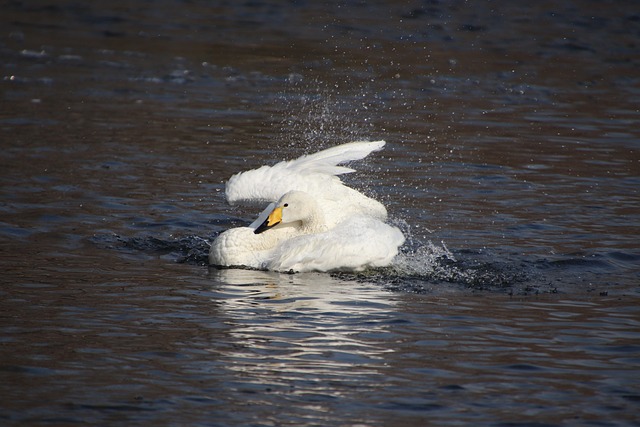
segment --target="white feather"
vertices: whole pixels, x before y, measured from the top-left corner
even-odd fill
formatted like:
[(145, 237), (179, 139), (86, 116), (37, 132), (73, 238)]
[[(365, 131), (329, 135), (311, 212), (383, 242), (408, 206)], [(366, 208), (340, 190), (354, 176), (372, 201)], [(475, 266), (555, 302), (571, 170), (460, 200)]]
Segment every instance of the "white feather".
[[(233, 175), (226, 184), (225, 193), (227, 201), (231, 206), (238, 205), (261, 206), (276, 201), (285, 193), (294, 190), (305, 191), (312, 194), (330, 194), (335, 193), (334, 197), (353, 199), (353, 204), (362, 204), (364, 195), (343, 185), (338, 176), (355, 170), (338, 165), (362, 159), (372, 152), (380, 150), (384, 147), (385, 141), (364, 142), (360, 141), (345, 144), (330, 148), (311, 155), (306, 155), (294, 160), (280, 162), (272, 166), (266, 166)], [(386, 216), (386, 209), (381, 205), (374, 207), (379, 211), (379, 215)]]
[[(385, 141), (354, 142), (338, 146), (296, 159), (236, 174), (231, 177), (226, 187), (227, 200), (230, 204), (269, 205), (249, 227), (240, 227), (223, 232), (212, 243), (209, 258), (211, 264), (222, 266), (242, 266), (281, 271), (310, 271), (359, 270), (369, 267), (382, 267), (390, 264), (404, 241), (404, 237), (399, 229), (384, 223), (387, 215), (386, 208), (379, 202), (343, 184), (337, 176), (355, 171), (340, 164), (362, 159), (372, 152), (383, 149)], [(254, 233), (277, 206), (282, 211), (282, 218), (280, 223), (259, 234)]]

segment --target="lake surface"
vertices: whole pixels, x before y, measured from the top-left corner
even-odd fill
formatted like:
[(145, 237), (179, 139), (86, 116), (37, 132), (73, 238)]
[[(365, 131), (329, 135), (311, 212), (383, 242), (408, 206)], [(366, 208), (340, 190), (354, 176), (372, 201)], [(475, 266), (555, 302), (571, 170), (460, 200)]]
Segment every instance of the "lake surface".
[[(172, 1), (116, 2), (4, 2), (0, 21), (0, 425), (405, 426), (639, 426), (640, 419), (640, 16), (634, 2), (557, 1), (525, 2), (210, 2)], [(235, 173), (356, 139), (385, 139), (388, 147), (357, 165), (345, 181), (386, 203), (392, 220), (409, 237), (392, 268), (353, 274), (291, 274), (211, 268), (206, 265), (208, 242), (223, 230), (252, 222), (257, 212), (226, 206), (223, 183)]]

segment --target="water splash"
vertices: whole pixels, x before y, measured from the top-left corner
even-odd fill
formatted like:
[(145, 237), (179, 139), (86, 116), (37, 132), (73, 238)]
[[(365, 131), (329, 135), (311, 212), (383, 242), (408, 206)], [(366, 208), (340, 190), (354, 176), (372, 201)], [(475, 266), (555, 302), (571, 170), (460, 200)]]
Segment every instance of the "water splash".
[(317, 80), (307, 81), (299, 80), (290, 85), (287, 91), (280, 95), (283, 110), (286, 115), (282, 118), (272, 118), (280, 128), (283, 140), (290, 148), (301, 151), (305, 154), (350, 141), (367, 139), (372, 133), (372, 120), (371, 113), (373, 109), (366, 90), (356, 88), (348, 94), (341, 92)]
[[(620, 254), (614, 253), (607, 257), (588, 256), (584, 254), (570, 254), (549, 259), (518, 253), (509, 253), (486, 249), (449, 249), (444, 242), (436, 243), (411, 236), (391, 266), (384, 268), (370, 269), (360, 272), (334, 272), (326, 275), (346, 282), (365, 282), (377, 285), (392, 292), (431, 294), (466, 292), (506, 293), (513, 295), (534, 295), (544, 293), (564, 293), (587, 292), (606, 295), (610, 287), (616, 284), (611, 277), (613, 266), (609, 258), (620, 258)], [(108, 235), (95, 235), (92, 239), (93, 243), (105, 249), (118, 251), (124, 256), (156, 258), (160, 257), (173, 262), (208, 267), (208, 254), (210, 242), (215, 236), (204, 237), (193, 235), (178, 237), (137, 236), (130, 238), (112, 234)], [(635, 267), (640, 255), (626, 256)], [(637, 272), (637, 268), (629, 265), (628, 270)]]
[(459, 271), (454, 265), (458, 262), (454, 256), (442, 241), (440, 246), (429, 241), (415, 249), (404, 249), (395, 259), (393, 265), (399, 275), (429, 277), (439, 277), (443, 279), (452, 278), (458, 275)]
[[(392, 218), (390, 222), (401, 229), (407, 240), (391, 266), (357, 273), (334, 273), (330, 275), (346, 281), (365, 281), (378, 284), (389, 290), (416, 293), (427, 293), (447, 289), (470, 288), (474, 290), (512, 290), (529, 279), (528, 273), (514, 264), (482, 251), (457, 250), (452, 252), (444, 242), (434, 243), (429, 239), (430, 230), (422, 228), (423, 235), (415, 234), (415, 228), (402, 218)], [(306, 154), (341, 143), (370, 137), (373, 119), (379, 106), (368, 100), (367, 90), (354, 88), (355, 96), (346, 96), (316, 82), (310, 82), (313, 87), (296, 80), (290, 93), (281, 96), (283, 108), (288, 114), (280, 123), (282, 139), (279, 143), (287, 144), (291, 149)], [(193, 235), (176, 238), (172, 236), (164, 239), (153, 236), (126, 238), (115, 236), (116, 247), (124, 250), (170, 257), (177, 262), (204, 266), (208, 264), (208, 252), (211, 239)], [(358, 161), (357, 169), (366, 171), (375, 168), (375, 173), (364, 173), (347, 176), (348, 184), (381, 201), (395, 193), (404, 201), (403, 206), (412, 206), (404, 192), (388, 188), (380, 198), (375, 192), (380, 190), (380, 177), (390, 173), (372, 165), (373, 160)]]

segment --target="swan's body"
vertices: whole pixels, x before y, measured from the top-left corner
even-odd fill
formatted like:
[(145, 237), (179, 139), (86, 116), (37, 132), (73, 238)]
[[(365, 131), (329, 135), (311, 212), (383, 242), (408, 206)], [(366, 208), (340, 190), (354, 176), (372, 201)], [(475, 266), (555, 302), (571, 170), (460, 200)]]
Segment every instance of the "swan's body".
[(361, 270), (368, 267), (389, 266), (405, 239), (400, 230), (383, 222), (387, 216), (386, 208), (380, 203), (344, 185), (337, 176), (354, 170), (338, 165), (349, 161), (361, 159), (384, 146), (384, 141), (348, 143), (290, 161), (281, 162), (271, 167), (265, 166), (232, 176), (226, 185), (226, 197), (230, 204), (259, 204), (268, 206), (251, 225), (228, 230), (220, 234), (211, 245), (209, 263), (221, 266), (241, 266), (280, 271), (310, 271)]

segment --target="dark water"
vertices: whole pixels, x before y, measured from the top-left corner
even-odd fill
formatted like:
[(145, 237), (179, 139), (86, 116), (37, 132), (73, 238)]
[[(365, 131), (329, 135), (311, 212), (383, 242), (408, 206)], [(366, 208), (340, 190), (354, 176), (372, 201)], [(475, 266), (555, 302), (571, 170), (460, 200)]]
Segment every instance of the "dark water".
[[(206, 2), (169, 0), (153, 2), (10, 1), (1, 3), (0, 24), (0, 285), (0, 424), (5, 425), (355, 425), (640, 426), (640, 73), (640, 15), (635, 2), (556, 1), (528, 2)], [(256, 213), (224, 205), (223, 183), (232, 173), (358, 138), (386, 139), (387, 148), (358, 166), (349, 183), (380, 198), (409, 239), (393, 268), (356, 274), (288, 274), (207, 268), (207, 242), (222, 230), (248, 222)]]

